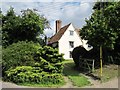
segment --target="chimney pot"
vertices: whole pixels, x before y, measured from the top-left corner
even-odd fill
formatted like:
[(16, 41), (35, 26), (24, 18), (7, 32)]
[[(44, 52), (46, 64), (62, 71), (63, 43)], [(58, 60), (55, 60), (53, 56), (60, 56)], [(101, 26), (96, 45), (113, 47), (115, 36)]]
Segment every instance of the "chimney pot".
[(62, 21), (60, 20), (56, 20), (56, 33), (60, 30)]

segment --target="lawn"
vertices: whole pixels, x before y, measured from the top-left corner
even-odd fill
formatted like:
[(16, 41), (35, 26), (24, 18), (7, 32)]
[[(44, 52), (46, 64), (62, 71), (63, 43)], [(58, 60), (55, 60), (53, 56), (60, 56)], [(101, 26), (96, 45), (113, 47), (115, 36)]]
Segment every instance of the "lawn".
[[(72, 82), (74, 86), (82, 87), (85, 86), (91, 85), (91, 84), (88, 79), (84, 76), (83, 77), (83, 73), (82, 75), (79, 70), (76, 70), (74, 66), (76, 65), (74, 64), (73, 60), (67, 60), (62, 63), (64, 63), (64, 67), (63, 74), (69, 78)], [(112, 79), (113, 78), (120, 76), (120, 73), (118, 76), (118, 65), (112, 64), (113, 65), (109, 64), (111, 65), (104, 65), (103, 68), (102, 76), (101, 80), (102, 82), (106, 82)], [(91, 72), (91, 77), (100, 77), (100, 69), (95, 69), (95, 70), (92, 74)]]
[(64, 67), (63, 74), (69, 78), (73, 84), (75, 86), (82, 87), (88, 85), (90, 85), (90, 83), (86, 77), (85, 78), (82, 74), (81, 75), (79, 71), (74, 68), (75, 64), (74, 64), (73, 60), (67, 60), (62, 63), (64, 63)]

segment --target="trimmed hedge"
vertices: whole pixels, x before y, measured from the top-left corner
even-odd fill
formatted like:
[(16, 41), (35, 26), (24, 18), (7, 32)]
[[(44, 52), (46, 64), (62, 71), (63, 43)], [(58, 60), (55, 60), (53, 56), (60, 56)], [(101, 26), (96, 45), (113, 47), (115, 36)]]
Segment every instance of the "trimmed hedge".
[(41, 48), (39, 44), (31, 42), (24, 41), (20, 41), (22, 42), (15, 43), (11, 45), (6, 48), (3, 48), (2, 51), (3, 51), (2, 56), (2, 68), (3, 74), (4, 76), (4, 71), (6, 71), (10, 68), (15, 68), (17, 66), (31, 66), (35, 63), (34, 56), (35, 52), (39, 49)]
[[(81, 46), (78, 47), (74, 48), (72, 54), (73, 59), (76, 66), (77, 67), (81, 68), (86, 67), (88, 66), (84, 65), (86, 66), (81, 65), (81, 62), (83, 62), (83, 60), (88, 59), (94, 59), (95, 61), (94, 66), (95, 64), (95, 68), (101, 67), (100, 66), (100, 56), (99, 52), (100, 54), (99, 47), (96, 47), (89, 51), (85, 50), (85, 48)], [(107, 48), (103, 48), (102, 51), (102, 59), (103, 63), (102, 61), (103, 65), (112, 63), (113, 64), (114, 63), (119, 64), (120, 62), (119, 63), (119, 58), (120, 54), (119, 53), (114, 51), (115, 50), (111, 50)], [(93, 62), (88, 62), (88, 64), (91, 64)], [(81, 57), (81, 61), (80, 59)]]
[(44, 46), (43, 48), (38, 50), (35, 55), (34, 57), (36, 58), (33, 58), (37, 61), (41, 61), (40, 62), (41, 65), (38, 65), (42, 68), (43, 68), (44, 71), (51, 73), (62, 73), (63, 69), (63, 64), (60, 62), (64, 61), (63, 54), (58, 54), (58, 49), (55, 49), (49, 46)]
[[(39, 44), (31, 42), (23, 41), (21, 42), (15, 43), (11, 45), (6, 48), (3, 48), (3, 59), (2, 64), (3, 70), (2, 68), (3, 75), (3, 79), (8, 81), (12, 81), (16, 83), (19, 82), (28, 82), (24, 80), (26, 79), (29, 83), (31, 80), (30, 80), (31, 78), (34, 83), (36, 79), (32, 79), (34, 78), (38, 77), (39, 78), (43, 78), (41, 79), (37, 81), (41, 82), (43, 83), (44, 81), (46, 83), (46, 81), (48, 78), (47, 77), (57, 78), (57, 74), (60, 78), (62, 76), (59, 76), (62, 72), (63, 70), (63, 66), (62, 62), (64, 59), (62, 54), (58, 54), (58, 50), (48, 46), (41, 47)], [(59, 82), (59, 80), (57, 81), (55, 81), (52, 79), (50, 79), (47, 81), (49, 82), (53, 80), (54, 82)], [(43, 73), (45, 74), (46, 72), (46, 76), (43, 77)], [(29, 76), (29, 78), (26, 77)], [(39, 81), (42, 80), (44, 80), (43, 81)]]
[[(76, 66), (77, 68), (79, 66), (81, 61), (80, 62), (80, 58), (86, 59), (84, 58), (89, 59), (93, 59), (97, 60), (96, 64), (99, 64), (99, 50), (95, 48), (91, 49), (93, 50), (87, 51), (84, 47), (80, 46), (75, 48), (74, 47), (72, 54), (72, 56)], [(82, 67), (82, 66), (81, 65), (81, 67)]]
[(6, 73), (8, 80), (18, 84), (21, 83), (30, 83), (45, 84), (55, 84), (62, 83), (63, 82), (63, 78), (61, 74), (55, 74), (57, 73), (53, 74), (50, 74), (46, 72), (43, 72), (42, 69), (38, 69), (34, 67), (28, 66), (19, 66), (14, 69), (10, 69), (7, 71), (6, 72)]

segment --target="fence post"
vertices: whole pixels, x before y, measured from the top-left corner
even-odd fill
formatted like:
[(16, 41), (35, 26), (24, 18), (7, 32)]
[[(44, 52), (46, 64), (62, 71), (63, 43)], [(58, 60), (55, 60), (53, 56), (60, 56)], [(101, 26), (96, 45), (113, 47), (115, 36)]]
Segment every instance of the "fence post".
[(92, 70), (93, 73), (94, 71), (94, 60), (93, 58)]

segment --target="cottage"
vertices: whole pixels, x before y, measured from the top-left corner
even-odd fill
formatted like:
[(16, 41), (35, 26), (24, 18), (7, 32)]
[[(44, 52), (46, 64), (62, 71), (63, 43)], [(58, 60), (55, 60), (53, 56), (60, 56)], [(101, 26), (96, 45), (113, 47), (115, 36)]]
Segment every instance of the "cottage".
[(64, 58), (67, 59), (72, 59), (72, 52), (74, 48), (79, 46), (82, 45), (86, 50), (90, 50), (92, 48), (87, 46), (89, 45), (85, 43), (87, 43), (87, 42), (86, 40), (82, 40), (79, 35), (79, 31), (80, 33), (79, 29), (77, 29), (71, 24), (73, 23), (69, 23), (69, 24), (62, 27), (61, 28), (62, 22), (63, 21), (57, 20), (56, 23), (56, 32), (54, 36), (52, 36), (48, 42), (48, 45), (50, 45), (55, 48), (58, 48), (59, 52), (59, 53), (63, 53), (64, 54)]

